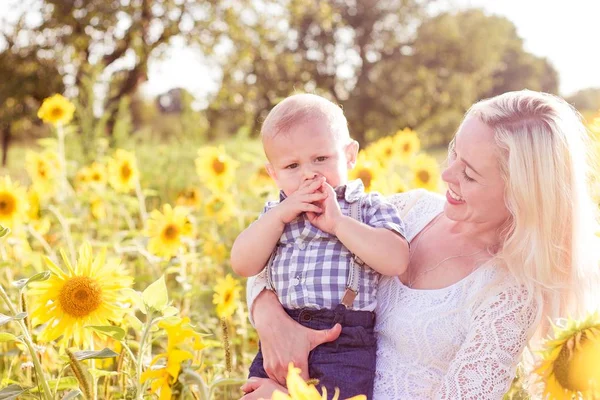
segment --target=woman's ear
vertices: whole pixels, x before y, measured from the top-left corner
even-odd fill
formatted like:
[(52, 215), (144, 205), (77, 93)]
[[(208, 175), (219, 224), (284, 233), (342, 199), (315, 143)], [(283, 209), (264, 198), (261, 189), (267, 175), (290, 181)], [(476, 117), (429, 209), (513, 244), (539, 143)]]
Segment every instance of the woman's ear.
[(350, 170), (353, 169), (356, 164), (357, 157), (359, 148), (359, 143), (355, 140), (351, 140), (351, 142), (346, 145), (345, 151), (347, 163), (347, 167), (349, 171)]

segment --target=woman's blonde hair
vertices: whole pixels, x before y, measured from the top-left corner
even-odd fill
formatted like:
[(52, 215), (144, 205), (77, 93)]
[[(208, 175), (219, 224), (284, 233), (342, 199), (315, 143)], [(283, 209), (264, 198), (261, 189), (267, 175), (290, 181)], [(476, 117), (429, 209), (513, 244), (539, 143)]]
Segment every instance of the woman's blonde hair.
[(478, 118), (495, 132), (495, 140), (500, 149), (500, 166), (505, 185), (505, 203), (512, 216), (501, 232), (504, 243), (494, 260), (505, 265), (513, 275), (544, 303), (540, 315), (552, 319), (571, 316), (578, 317), (600, 306), (596, 292), (599, 288), (599, 248), (595, 234), (598, 228), (597, 207), (590, 194), (590, 180), (592, 172), (592, 157), (588, 154), (589, 136), (578, 112), (561, 98), (549, 94), (523, 90), (503, 94), (474, 104), (467, 113)]

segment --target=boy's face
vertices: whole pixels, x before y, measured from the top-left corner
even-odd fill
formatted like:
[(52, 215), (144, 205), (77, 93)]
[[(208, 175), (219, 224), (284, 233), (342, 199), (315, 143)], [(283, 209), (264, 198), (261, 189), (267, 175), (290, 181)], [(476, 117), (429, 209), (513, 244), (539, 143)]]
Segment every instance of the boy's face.
[(358, 143), (349, 139), (342, 139), (332, 132), (324, 120), (315, 118), (293, 126), (286, 132), (281, 133), (265, 142), (265, 152), (270, 162), (266, 166), (267, 170), (278, 186), (288, 196), (295, 192), (303, 182), (322, 175), (333, 188), (347, 183), (348, 175), (348, 170), (354, 167), (358, 150)]

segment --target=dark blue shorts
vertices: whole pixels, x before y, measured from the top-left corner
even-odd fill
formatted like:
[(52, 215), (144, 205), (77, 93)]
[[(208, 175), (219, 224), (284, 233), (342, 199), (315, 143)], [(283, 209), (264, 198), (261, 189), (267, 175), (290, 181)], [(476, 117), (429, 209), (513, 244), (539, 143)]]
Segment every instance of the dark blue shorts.
[[(318, 330), (331, 328), (338, 321), (342, 326), (342, 333), (336, 341), (320, 345), (310, 352), (308, 361), (310, 378), (319, 380), (318, 388), (320, 393), (322, 385), (327, 388), (328, 397), (332, 397), (336, 387), (340, 388), (340, 399), (344, 399), (361, 394), (367, 395), (367, 399), (372, 399), (376, 362), (376, 341), (373, 330), (375, 319), (374, 312), (346, 310), (343, 305), (338, 305), (335, 310), (324, 309), (320, 310), (306, 309), (286, 310), (287, 314), (304, 326)], [(248, 377), (268, 377), (263, 367), (263, 358), (259, 342), (259, 351), (251, 365)]]

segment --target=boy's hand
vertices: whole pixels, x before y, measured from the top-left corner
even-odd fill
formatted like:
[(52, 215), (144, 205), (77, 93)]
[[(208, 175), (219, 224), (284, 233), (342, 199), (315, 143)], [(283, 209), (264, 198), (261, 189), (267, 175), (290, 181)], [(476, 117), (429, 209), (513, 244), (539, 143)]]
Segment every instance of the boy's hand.
[(325, 200), (328, 195), (326, 192), (318, 190), (325, 181), (325, 177), (318, 177), (312, 180), (305, 181), (294, 193), (289, 196), (276, 207), (274, 209), (278, 214), (282, 223), (287, 224), (293, 220), (299, 215), (304, 212), (315, 214), (323, 212), (322, 208), (314, 204)]
[(307, 212), (307, 217), (311, 224), (323, 231), (334, 235), (338, 223), (343, 216), (338, 203), (336, 194), (332, 186), (325, 182), (323, 182), (320, 190), (326, 194), (326, 198), (322, 201), (320, 205), (323, 210), (320, 214), (312, 212)]

